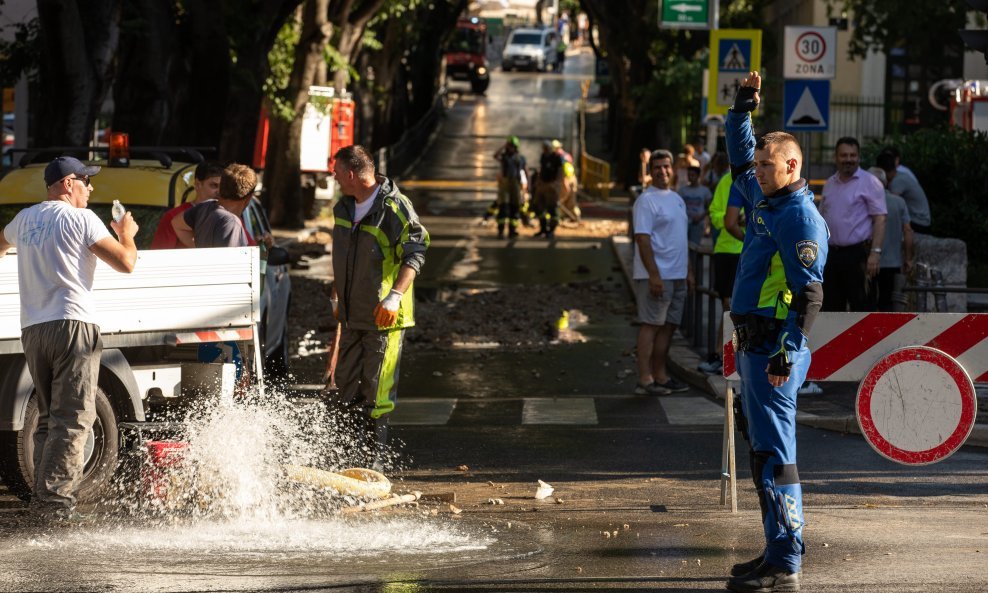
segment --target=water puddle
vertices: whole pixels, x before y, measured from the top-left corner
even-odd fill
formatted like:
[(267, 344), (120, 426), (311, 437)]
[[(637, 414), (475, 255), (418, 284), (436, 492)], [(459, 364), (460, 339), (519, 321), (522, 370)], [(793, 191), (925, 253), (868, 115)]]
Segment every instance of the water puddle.
[[(236, 589), (236, 579), (256, 574), (278, 584), (357, 582), (397, 571), (417, 572), (537, 553), (538, 549), (522, 537), (505, 540), (496, 524), (457, 517), (437, 516), (426, 507), (404, 507), (375, 512), (345, 514), (341, 511), (366, 499), (293, 481), (286, 473), (285, 466), (313, 467), (331, 471), (362, 464), (368, 456), (353, 428), (321, 402), (300, 404), (271, 391), (240, 402), (215, 402), (183, 412), (180, 456), (133, 464), (92, 516), (77, 524), (43, 528), (23, 526), (0, 539), (0, 564), (10, 569), (0, 573), (0, 590), (135, 589), (150, 591), (212, 588), (218, 584)], [(401, 461), (391, 453), (385, 466), (397, 468)], [(139, 572), (146, 577), (135, 588), (132, 575)], [(399, 482), (392, 483), (394, 493), (409, 491)]]

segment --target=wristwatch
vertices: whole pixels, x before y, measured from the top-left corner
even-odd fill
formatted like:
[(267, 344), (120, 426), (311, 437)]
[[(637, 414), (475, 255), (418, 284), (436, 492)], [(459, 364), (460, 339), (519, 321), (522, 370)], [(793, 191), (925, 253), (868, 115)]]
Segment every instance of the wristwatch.
[(882, 253), (882, 248), (872, 248), (870, 251), (873, 253), (880, 254)]

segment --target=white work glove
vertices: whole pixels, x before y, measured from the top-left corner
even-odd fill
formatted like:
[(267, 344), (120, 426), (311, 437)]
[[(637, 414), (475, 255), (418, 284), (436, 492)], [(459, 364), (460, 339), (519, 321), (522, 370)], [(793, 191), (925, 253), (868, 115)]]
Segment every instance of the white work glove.
[(389, 293), (374, 309), (375, 321), (379, 328), (388, 328), (395, 324), (397, 318), (397, 314), (403, 293), (392, 289)]

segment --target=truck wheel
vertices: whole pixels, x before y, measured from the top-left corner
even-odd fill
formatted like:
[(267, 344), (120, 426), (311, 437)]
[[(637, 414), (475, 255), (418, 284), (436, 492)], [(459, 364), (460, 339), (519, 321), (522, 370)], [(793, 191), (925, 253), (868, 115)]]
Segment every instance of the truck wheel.
[[(104, 491), (118, 465), (119, 437), (116, 415), (108, 397), (101, 387), (96, 390), (96, 418), (84, 449), (84, 471), (76, 496), (79, 502), (95, 502)], [(36, 430), (39, 416), (36, 397), (32, 395), (25, 409), (24, 428), (20, 431), (0, 431), (0, 473), (11, 492), (24, 500), (29, 500), (34, 480), (34, 444), (33, 437)]]

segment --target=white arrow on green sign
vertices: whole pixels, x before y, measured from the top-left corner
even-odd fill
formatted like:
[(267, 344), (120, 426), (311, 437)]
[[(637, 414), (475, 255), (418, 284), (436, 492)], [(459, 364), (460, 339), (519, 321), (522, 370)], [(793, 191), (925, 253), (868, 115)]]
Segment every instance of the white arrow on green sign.
[(710, 5), (713, 0), (659, 0), (660, 4), (659, 19), (659, 26), (665, 28), (685, 28), (704, 29), (709, 28)]

